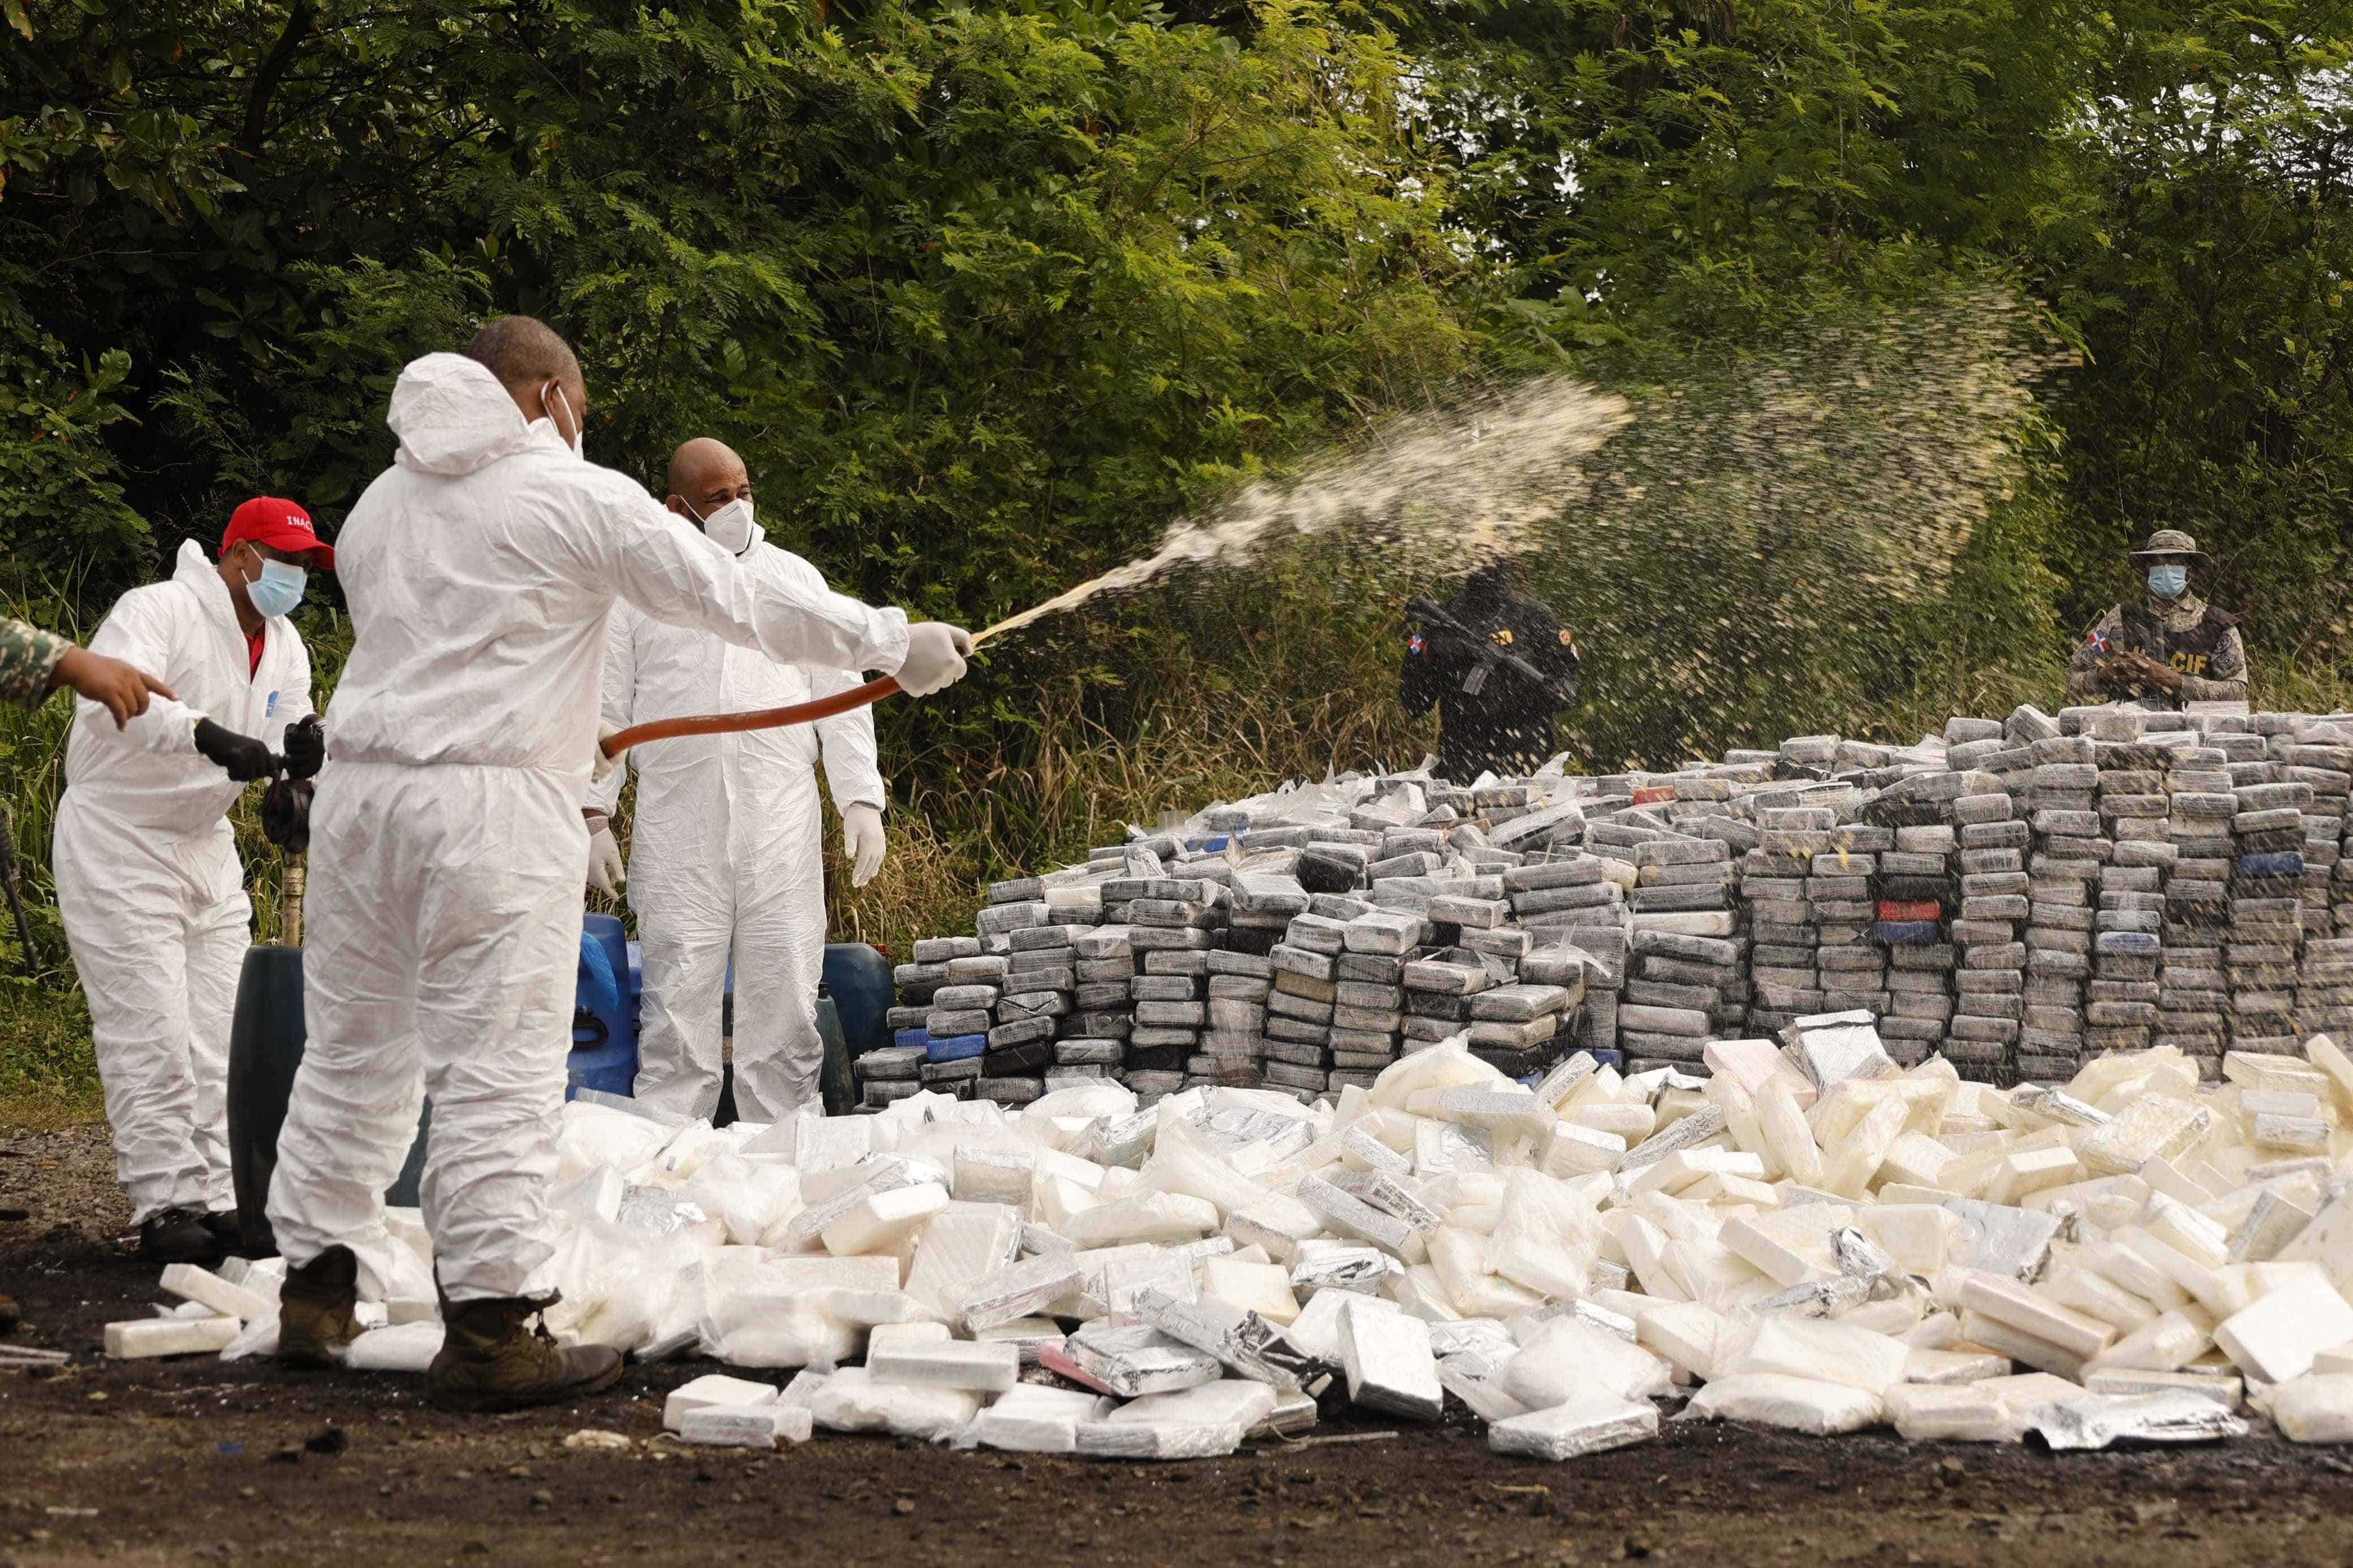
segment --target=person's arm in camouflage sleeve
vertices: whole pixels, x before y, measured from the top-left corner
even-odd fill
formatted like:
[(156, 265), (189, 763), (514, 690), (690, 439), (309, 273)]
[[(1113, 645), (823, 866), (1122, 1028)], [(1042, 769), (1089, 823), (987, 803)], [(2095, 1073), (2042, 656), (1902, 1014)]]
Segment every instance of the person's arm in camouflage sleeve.
[(2183, 701), (2246, 701), (2250, 696), (2248, 673), (2240, 628), (2233, 626), (2227, 630), (2221, 642), (2208, 662), (2208, 676), (2183, 676), (2179, 694)]
[(2070, 659), (2067, 674), (2067, 688), (2071, 696), (2097, 702), (2105, 700), (2108, 693), (2102, 677), (2102, 665), (2121, 644), (2122, 620), (2120, 608), (2112, 607), (2077, 644)]
[(146, 710), (151, 693), (177, 700), (169, 688), (126, 662), (78, 647), (69, 640), (14, 619), (0, 618), (0, 700), (27, 707), (37, 705), (50, 689), (69, 686), (81, 697), (103, 707), (113, 715), (118, 730)]
[(53, 672), (74, 646), (69, 640), (20, 621), (0, 618), (0, 700), (26, 708), (38, 704), (54, 686)]

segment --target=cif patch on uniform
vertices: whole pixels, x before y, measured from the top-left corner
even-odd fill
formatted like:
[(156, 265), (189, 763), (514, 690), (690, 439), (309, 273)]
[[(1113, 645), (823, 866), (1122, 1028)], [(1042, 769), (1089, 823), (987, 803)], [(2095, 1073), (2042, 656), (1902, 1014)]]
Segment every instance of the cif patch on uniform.
[(264, 719), (273, 716), (279, 699), (280, 694), (277, 690), (273, 690), (267, 695)]
[(1419, 656), (1424, 651), (1425, 642), (1423, 635), (1418, 631), (1409, 635), (1408, 641), (1408, 651), (1410, 656)]

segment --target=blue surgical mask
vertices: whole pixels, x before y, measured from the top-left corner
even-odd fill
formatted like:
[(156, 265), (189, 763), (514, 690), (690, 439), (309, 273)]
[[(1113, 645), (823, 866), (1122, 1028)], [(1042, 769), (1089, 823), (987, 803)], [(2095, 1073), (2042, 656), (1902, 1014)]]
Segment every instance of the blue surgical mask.
[(301, 603), (305, 592), (307, 574), (302, 569), (275, 560), (264, 560), (259, 574), (247, 583), (248, 599), (255, 610), (266, 616), (281, 616), (290, 614)]
[(2147, 570), (2147, 582), (2151, 592), (2160, 598), (2170, 600), (2180, 596), (2186, 590), (2189, 570), (2183, 565), (2156, 565)]

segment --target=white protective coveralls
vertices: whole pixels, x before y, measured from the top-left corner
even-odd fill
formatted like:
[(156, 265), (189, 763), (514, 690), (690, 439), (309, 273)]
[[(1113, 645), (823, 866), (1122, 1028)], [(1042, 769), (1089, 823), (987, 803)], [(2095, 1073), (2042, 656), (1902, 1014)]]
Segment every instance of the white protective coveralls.
[(252, 913), (227, 813), (245, 788), (195, 749), (194, 727), (203, 717), (283, 751), (284, 729), (311, 713), (310, 658), (299, 635), (285, 617), (265, 618), (262, 658), (253, 667), (229, 589), (197, 542), (183, 543), (172, 580), (132, 589), (116, 603), (89, 647), (156, 675), (179, 699), (152, 698), (147, 710), (119, 731), (104, 706), (79, 699), (67, 748), (67, 785), (57, 814), (51, 857), (61, 917), (89, 1006), (120, 1181), (139, 1223), (169, 1207), (218, 1212), (234, 1206), (226, 1126), (226, 1078), (229, 1028)]
[(435, 1108), (421, 1197), (441, 1287), (453, 1301), (539, 1295), (552, 1248), (544, 1205), (564, 1092), (589, 839), (579, 809), (591, 778), (607, 618), (617, 594), (643, 610), (759, 649), (778, 661), (895, 671), (907, 655), (904, 615), (757, 577), (662, 509), (634, 480), (576, 457), (547, 418), (527, 423), (498, 380), (477, 361), (444, 353), (411, 363), (396, 384), (387, 421), (401, 441), (395, 465), (369, 486), (339, 534), (337, 564), (357, 638), (328, 713), (329, 756), (312, 805), (306, 964), (308, 1044), (283, 1128), (268, 1212), (282, 1253), (297, 1266), (340, 1243), (358, 1256), (363, 1297), (399, 1278), (381, 1197), (401, 1164), (427, 1092)]
[[(778, 1121), (818, 1100), (823, 1051), (815, 1008), (826, 943), (821, 807), (813, 767), (821, 756), (836, 807), (886, 805), (871, 708), (860, 708), (818, 724), (647, 742), (628, 753), (638, 775), (628, 888), (642, 940), (643, 989), (635, 1099), (681, 1118), (711, 1117), (721, 1093), (723, 987), (733, 951), (734, 1095), (744, 1121)], [(776, 708), (831, 695), (862, 683), (858, 671), (779, 665), (708, 634), (661, 623), (624, 603), (614, 606), (607, 644), (602, 718), (607, 730), (680, 716)], [(797, 593), (824, 593), (824, 578), (807, 560), (767, 542), (758, 525), (742, 559), (746, 569)], [(623, 784), (618, 769), (593, 787), (589, 805), (610, 813)]]

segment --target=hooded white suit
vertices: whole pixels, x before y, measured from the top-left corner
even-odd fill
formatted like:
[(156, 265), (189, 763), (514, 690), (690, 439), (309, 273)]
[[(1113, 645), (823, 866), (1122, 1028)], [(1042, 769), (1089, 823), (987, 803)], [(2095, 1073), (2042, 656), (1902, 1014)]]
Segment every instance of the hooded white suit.
[(254, 667), (229, 589), (197, 543), (183, 543), (172, 580), (132, 589), (119, 600), (89, 646), (157, 676), (180, 700), (156, 698), (120, 732), (104, 706), (79, 699), (67, 748), (67, 787), (57, 815), (52, 854), (60, 912), (87, 998), (121, 1183), (140, 1223), (168, 1207), (222, 1211), (234, 1205), (225, 1125), (227, 1037), (252, 913), (227, 813), (245, 788), (195, 749), (194, 728), (202, 717), (283, 751), (285, 728), (311, 713), (308, 652), (288, 619), (266, 617), (262, 658)]
[[(643, 942), (644, 987), (635, 1098), (684, 1118), (711, 1116), (721, 1092), (722, 1000), (731, 950), (734, 960), (734, 1071), (737, 1110), (746, 1121), (780, 1121), (818, 1099), (823, 1056), (815, 1007), (826, 941), (820, 802), (813, 768), (821, 756), (837, 808), (886, 805), (871, 710), (863, 707), (816, 725), (650, 742), (629, 753), (638, 776), (628, 889)], [(830, 695), (861, 683), (857, 671), (778, 665), (706, 633), (660, 623), (627, 604), (616, 604), (607, 633), (603, 718), (608, 730), (679, 716), (776, 708)], [(806, 560), (766, 542), (757, 526), (742, 561), (746, 570), (791, 592), (823, 594), (823, 576)], [(590, 804), (610, 813), (623, 783), (617, 770), (593, 788)]]
[(297, 1265), (340, 1243), (359, 1256), (364, 1296), (396, 1277), (380, 1195), (397, 1172), (427, 1092), (435, 1114), (421, 1198), (442, 1288), (453, 1300), (535, 1295), (552, 1246), (543, 1222), (565, 1074), (588, 842), (579, 806), (590, 781), (607, 618), (615, 598), (786, 662), (895, 671), (907, 656), (904, 616), (755, 576), (664, 510), (632, 479), (579, 459), (545, 419), (528, 425), (491, 372), (470, 358), (435, 353), (406, 367), (387, 416), (401, 443), (396, 464), (367, 489), (337, 538), (338, 564), (357, 639), (328, 714), (329, 752), (311, 814), (306, 1050), (280, 1142), (269, 1212), (282, 1252)]

